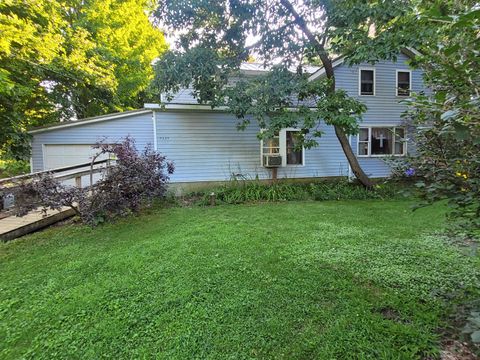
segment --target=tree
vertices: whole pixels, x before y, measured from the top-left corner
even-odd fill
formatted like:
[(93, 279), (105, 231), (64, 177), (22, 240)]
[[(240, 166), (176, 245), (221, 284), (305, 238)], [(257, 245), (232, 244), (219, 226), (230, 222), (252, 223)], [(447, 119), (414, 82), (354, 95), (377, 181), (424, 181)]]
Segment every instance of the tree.
[(416, 156), (408, 160), (404, 167), (408, 167), (408, 175), (414, 175), (418, 177), (416, 184), (420, 196), (426, 205), (446, 198), (451, 208), (450, 214), (454, 219), (463, 220), (463, 229), (480, 230), (480, 72), (480, 61), (478, 39), (480, 24), (480, 11), (472, 2), (457, 3), (421, 8), (417, 20), (417, 29), (431, 28), (430, 39), (437, 40), (427, 43), (422, 49), (423, 55), (415, 59), (414, 65), (424, 69), (426, 85), (434, 91), (432, 96), (418, 94), (412, 99), (407, 117), (418, 130), (414, 133)]
[[(282, 127), (295, 126), (302, 128), (303, 144), (307, 147), (318, 145), (315, 138), (322, 134), (317, 129), (320, 120), (334, 126), (336, 135), (355, 175), (364, 186), (371, 187), (372, 183), (362, 170), (350, 146), (347, 136), (358, 132), (358, 124), (365, 109), (364, 105), (350, 97), (343, 91), (336, 88), (333, 59), (341, 53), (349, 63), (367, 61), (374, 62), (380, 59), (393, 59), (404, 44), (403, 39), (390, 30), (398, 19), (412, 11), (408, 1), (369, 2), (353, 0), (327, 1), (304, 0), (300, 1), (287, 0), (271, 1), (249, 0), (221, 1), (191, 0), (177, 1), (165, 0), (160, 2), (155, 15), (170, 30), (179, 33), (176, 48), (166, 53), (158, 63), (155, 84), (159, 91), (170, 92), (191, 85), (195, 95), (200, 102), (208, 102), (213, 106), (225, 106), (241, 120), (239, 127), (244, 128), (253, 117), (262, 128), (269, 129), (258, 136), (267, 137)], [(254, 79), (243, 78), (238, 70), (241, 63), (253, 55), (262, 60), (266, 66), (276, 65), (268, 75)], [(307, 81), (304, 64), (318, 59), (325, 70), (325, 79), (314, 83)], [(308, 102), (316, 104), (315, 111), (307, 106)], [(252, 44), (246, 45), (252, 37), (257, 41)], [(232, 77), (238, 79), (233, 84), (229, 81)], [(295, 112), (289, 111), (290, 107), (297, 107)]]
[(0, 136), (0, 154), (4, 157), (24, 158), (28, 154), (29, 146), (26, 130), (31, 127), (62, 120), (99, 115), (109, 112), (140, 107), (147, 94), (149, 84), (153, 76), (152, 61), (166, 49), (163, 33), (149, 21), (148, 13), (151, 9), (149, 0), (30, 0), (27, 7), (22, 0), (8, 0), (0, 2), (0, 125), (2, 129)]

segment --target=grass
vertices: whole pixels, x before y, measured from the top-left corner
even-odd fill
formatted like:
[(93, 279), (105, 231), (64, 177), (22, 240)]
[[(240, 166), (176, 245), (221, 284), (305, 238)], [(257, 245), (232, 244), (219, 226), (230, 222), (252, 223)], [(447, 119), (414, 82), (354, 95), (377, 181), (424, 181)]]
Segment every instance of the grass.
[(230, 206), (159, 209), (94, 229), (72, 225), (55, 228), (0, 246), (0, 359), (27, 358), (44, 359), (153, 358), (180, 359), (194, 358), (233, 359), (268, 358), (303, 359), (335, 359), (358, 358), (410, 359), (438, 355), (441, 328), (451, 306), (472, 292), (478, 282), (478, 258), (466, 256), (456, 247), (428, 234), (442, 227), (444, 208), (437, 206), (411, 212), (407, 201), (340, 201), (336, 202), (299, 202)]
[(270, 184), (258, 181), (232, 181), (216, 188), (211, 188), (201, 191), (194, 192), (186, 195), (185, 200), (195, 203), (202, 206), (209, 205), (211, 201), (211, 194), (215, 193), (215, 202), (218, 204), (239, 204), (257, 202), (264, 202), (320, 200), (349, 200), (392, 199), (404, 197), (405, 184), (398, 182), (388, 182), (376, 184), (373, 191), (366, 188), (358, 184), (349, 182), (347, 179), (325, 180), (319, 180), (307, 182), (292, 182), (287, 179), (282, 179), (277, 182)]

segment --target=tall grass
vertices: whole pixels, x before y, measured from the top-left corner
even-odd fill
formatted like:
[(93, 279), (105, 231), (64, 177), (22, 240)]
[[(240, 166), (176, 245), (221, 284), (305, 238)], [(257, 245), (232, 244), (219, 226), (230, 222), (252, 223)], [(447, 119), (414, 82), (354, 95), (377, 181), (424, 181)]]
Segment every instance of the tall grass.
[(196, 203), (200, 205), (209, 205), (211, 200), (211, 194), (214, 193), (216, 203), (221, 204), (236, 204), (254, 202), (267, 202), (290, 201), (313, 200), (317, 201), (326, 200), (354, 200), (377, 199), (389, 199), (401, 196), (398, 185), (390, 183), (379, 184), (375, 186), (373, 190), (369, 190), (360, 185), (343, 180), (328, 181), (324, 180), (305, 183), (279, 182), (271, 184), (258, 181), (233, 181), (227, 184), (205, 191), (188, 194), (187, 197), (194, 197), (199, 199)]

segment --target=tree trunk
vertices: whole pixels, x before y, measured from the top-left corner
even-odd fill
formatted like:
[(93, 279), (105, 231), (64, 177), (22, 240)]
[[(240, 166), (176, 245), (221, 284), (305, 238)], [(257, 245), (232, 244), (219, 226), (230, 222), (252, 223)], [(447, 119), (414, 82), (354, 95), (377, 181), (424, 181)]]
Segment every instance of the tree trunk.
[(341, 145), (345, 155), (353, 172), (359, 181), (367, 188), (371, 189), (373, 186), (372, 182), (362, 169), (352, 149), (348, 139), (343, 130), (339, 126), (334, 126), (336, 135)]
[[(288, 0), (280, 0), (281, 4), (288, 10), (293, 17), (297, 25), (305, 35), (315, 50), (319, 57), (325, 70), (325, 73), (330, 82), (330, 85), (327, 90), (327, 95), (333, 95), (336, 91), (334, 71), (332, 62), (324, 46), (318, 40), (315, 36), (309, 29), (303, 17), (300, 16)], [(369, 189), (373, 187), (372, 182), (362, 169), (353, 151), (346, 135), (342, 128), (336, 125), (334, 126), (336, 135), (353, 172), (362, 185)]]

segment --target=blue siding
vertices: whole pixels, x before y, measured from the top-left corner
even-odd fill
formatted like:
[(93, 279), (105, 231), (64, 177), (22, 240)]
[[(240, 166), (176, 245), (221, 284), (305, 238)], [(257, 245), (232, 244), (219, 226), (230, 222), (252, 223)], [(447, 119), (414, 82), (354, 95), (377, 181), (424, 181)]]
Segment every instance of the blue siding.
[[(257, 177), (263, 179), (270, 177), (270, 171), (261, 166), (260, 157), (260, 142), (256, 136), (259, 130), (257, 126), (252, 124), (244, 131), (237, 131), (236, 126), (237, 121), (233, 116), (226, 113), (210, 111), (206, 112), (180, 111), (156, 112), (157, 126), (158, 150), (175, 162), (176, 169), (171, 181), (179, 182), (202, 181), (220, 181), (232, 179), (232, 174), (240, 174), (249, 180)], [(278, 178), (294, 178), (336, 176), (348, 176), (348, 165), (332, 127), (324, 125), (325, 135), (319, 140), (320, 146), (305, 152), (305, 166), (289, 166), (279, 169)]]
[(138, 149), (143, 149), (148, 143), (154, 144), (152, 112), (140, 114), (133, 114), (127, 117), (91, 123), (85, 123), (70, 127), (55, 129), (49, 131), (33, 134), (32, 145), (32, 157), (33, 167), (32, 171), (39, 171), (44, 170), (42, 146), (46, 144), (93, 144), (106, 137), (110, 141), (114, 142), (129, 135), (134, 138)]
[[(373, 65), (366, 63), (350, 67), (345, 65), (341, 65), (335, 69), (337, 87), (346, 90), (349, 95), (365, 103), (368, 109), (364, 115), (362, 125), (366, 126), (371, 125), (400, 125), (404, 123), (401, 117), (408, 107), (400, 102), (406, 97), (396, 97), (396, 70), (412, 70), (412, 91), (419, 92), (424, 90), (423, 79), (423, 72), (420, 70), (414, 70), (410, 69), (406, 62), (408, 58), (405, 54), (399, 54), (397, 62), (387, 61), (382, 61)], [(371, 66), (375, 68), (376, 85), (375, 96), (359, 96), (359, 69), (363, 67), (367, 68)], [(389, 168), (381, 158), (375, 157), (368, 158), (364, 157), (360, 157), (359, 162), (366, 174), (372, 177), (383, 177), (388, 176), (390, 172)], [(358, 137), (354, 136), (352, 140), (352, 147), (355, 153), (357, 152), (357, 145)]]
[[(239, 174), (248, 179), (258, 178), (263, 179), (270, 177), (270, 171), (262, 167), (260, 161), (260, 142), (256, 136), (259, 130), (258, 126), (252, 125), (244, 131), (237, 131), (236, 126), (237, 120), (227, 113), (216, 111), (156, 111), (157, 135), (157, 146), (159, 151), (175, 162), (176, 169), (171, 182), (218, 181), (230, 180), (233, 174)], [(46, 144), (92, 144), (106, 137), (110, 141), (116, 141), (129, 135), (136, 139), (138, 149), (142, 149), (149, 143), (153, 143), (153, 123), (151, 113), (93, 123), (86, 123), (71, 127), (57, 129), (35, 134), (32, 141), (33, 171), (43, 170), (43, 159), (42, 146)], [(339, 176), (348, 176), (348, 165), (331, 126), (322, 125), (325, 135), (319, 140), (320, 147), (305, 151), (305, 166), (290, 166), (279, 169), (278, 178), (293, 178)]]
[[(173, 182), (220, 181), (231, 179), (233, 174), (240, 174), (247, 179), (270, 178), (270, 170), (262, 168), (260, 158), (260, 142), (256, 136), (259, 130), (254, 121), (245, 131), (237, 131), (236, 126), (237, 121), (233, 116), (219, 111), (170, 110), (155, 112), (158, 150), (176, 163), (176, 171), (172, 178)], [(135, 138), (139, 149), (154, 141), (152, 112), (115, 119), (92, 123), (87, 122), (76, 126), (56, 129), (34, 134), (32, 142), (32, 151), (33, 171), (43, 170), (42, 144), (92, 144), (105, 137), (114, 141), (129, 135)], [(345, 89), (350, 95), (364, 102), (368, 108), (363, 121), (363, 125), (402, 125), (401, 115), (406, 109), (406, 105), (399, 103), (403, 98), (396, 97), (396, 69), (408, 69), (405, 55), (401, 54), (397, 63), (383, 61), (374, 65), (376, 72), (376, 96), (358, 96), (359, 67), (370, 67), (369, 63), (351, 67), (340, 65), (336, 70), (337, 87)], [(289, 166), (279, 169), (278, 174), (279, 178), (294, 178), (340, 176), (348, 176), (348, 163), (334, 133), (333, 127), (323, 124), (319, 127), (325, 134), (319, 140), (319, 147), (305, 151), (305, 166)], [(381, 158), (362, 158), (358, 160), (368, 176), (381, 177), (389, 175), (389, 168)], [(423, 91), (422, 72), (415, 69), (412, 73), (412, 91)], [(353, 136), (351, 141), (353, 150), (357, 152), (357, 137)], [(188, 99), (188, 89), (181, 94)]]
[[(337, 88), (345, 89), (349, 95), (365, 103), (368, 109), (364, 115), (362, 125), (399, 125), (403, 123), (401, 116), (408, 107), (400, 102), (406, 98), (396, 96), (396, 70), (411, 70), (412, 70), (412, 92), (424, 91), (422, 70), (413, 70), (407, 64), (408, 57), (401, 52), (396, 62), (388, 61), (381, 61), (373, 65), (366, 63), (350, 67), (342, 64), (335, 69)], [(258, 130), (252, 126), (244, 135), (230, 133), (234, 126), (227, 115), (223, 115), (222, 125), (218, 126), (215, 121), (217, 115), (210, 119), (208, 115), (195, 113), (183, 113), (164, 117), (168, 123), (173, 118), (183, 119), (178, 122), (184, 124), (182, 130), (183, 136), (195, 136), (189, 133), (191, 117), (201, 121), (202, 125), (194, 130), (201, 131), (196, 135), (207, 140), (205, 132), (211, 136), (208, 141), (218, 143), (217, 154), (208, 153), (211, 160), (204, 159), (209, 167), (214, 165), (210, 162), (218, 159), (230, 165), (226, 168), (222, 165), (216, 165), (211, 168), (212, 173), (221, 174), (228, 179), (233, 171), (250, 175), (257, 174), (261, 177), (268, 172), (260, 167), (259, 152), (254, 135)], [(281, 169), (279, 173), (286, 177), (299, 177), (345, 175), (349, 169), (331, 128), (324, 126), (326, 133), (325, 137), (320, 140), (320, 148), (311, 150), (306, 152), (305, 166)], [(390, 174), (389, 168), (381, 158), (373, 157), (369, 158), (361, 157), (359, 163), (367, 174), (372, 177), (384, 177)], [(375, 68), (375, 96), (359, 96), (359, 71), (361, 67), (370, 68)], [(180, 172), (185, 174), (176, 176), (181, 181), (191, 178), (197, 180), (209, 179), (216, 176), (208, 172), (201, 174), (198, 168), (193, 166), (191, 172), (183, 168), (182, 161), (187, 161), (182, 158), (180, 164)], [(173, 102), (187, 104), (198, 103), (191, 95), (191, 89), (185, 89), (178, 93)], [(188, 157), (192, 156), (199, 140), (194, 140), (183, 154)], [(181, 149), (169, 144), (166, 150), (172, 151), (174, 155), (181, 153)], [(357, 152), (357, 136), (353, 136), (351, 141), (353, 150)], [(232, 154), (223, 153), (223, 149), (232, 143)], [(170, 128), (161, 129), (158, 123), (158, 133), (172, 131)], [(212, 136), (218, 132), (224, 140)], [(193, 164), (198, 160), (191, 158)]]

